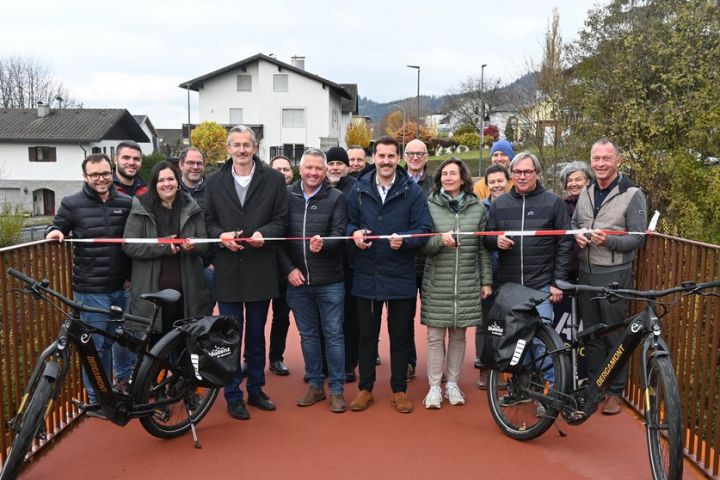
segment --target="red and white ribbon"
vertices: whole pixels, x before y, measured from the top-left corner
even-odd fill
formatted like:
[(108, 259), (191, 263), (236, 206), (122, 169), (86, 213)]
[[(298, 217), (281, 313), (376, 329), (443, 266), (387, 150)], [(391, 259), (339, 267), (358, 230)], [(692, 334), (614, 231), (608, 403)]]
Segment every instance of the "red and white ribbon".
[[(207, 243), (220, 243), (224, 241), (217, 238), (115, 238), (67, 239), (63, 241), (78, 243), (153, 244), (181, 244), (189, 241), (196, 244)], [(588, 229), (563, 229), (558, 230), (532, 230), (510, 231), (499, 231), (455, 232), (454, 234), (460, 236), (492, 236), (527, 237), (560, 236), (582, 234), (587, 234), (594, 230)], [(627, 231), (601, 230), (607, 235), (647, 235), (654, 232), (659, 218), (659, 212), (656, 211), (652, 218), (646, 231)], [(439, 236), (443, 234), (442, 232), (388, 235), (363, 235), (364, 240), (375, 240), (395, 238), (417, 238)], [(308, 241), (313, 237), (264, 237), (263, 241)], [(324, 240), (352, 240), (353, 236), (328, 236), (320, 237)], [(234, 239), (235, 242), (248, 242), (251, 237), (239, 237)]]

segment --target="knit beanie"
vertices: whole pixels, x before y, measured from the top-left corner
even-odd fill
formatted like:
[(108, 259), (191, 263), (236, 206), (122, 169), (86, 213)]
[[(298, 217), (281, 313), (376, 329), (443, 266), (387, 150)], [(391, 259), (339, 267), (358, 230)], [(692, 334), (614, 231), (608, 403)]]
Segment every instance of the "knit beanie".
[(336, 146), (329, 149), (326, 154), (327, 162), (335, 161), (339, 161), (343, 163), (349, 167), (349, 159), (346, 151), (342, 147)]
[(500, 140), (492, 144), (491, 151), (491, 155), (498, 151), (502, 152), (506, 155), (512, 160), (515, 155), (513, 150), (512, 145), (509, 141), (505, 140)]

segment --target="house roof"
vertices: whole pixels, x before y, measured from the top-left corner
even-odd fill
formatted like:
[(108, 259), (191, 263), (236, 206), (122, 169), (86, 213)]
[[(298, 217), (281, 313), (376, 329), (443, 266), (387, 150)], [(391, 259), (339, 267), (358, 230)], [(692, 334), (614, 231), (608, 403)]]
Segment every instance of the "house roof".
[(188, 81), (184, 82), (179, 85), (180, 88), (189, 88), (190, 90), (197, 91), (202, 87), (205, 81), (252, 63), (262, 60), (277, 65), (279, 68), (288, 70), (319, 82), (324, 85), (326, 85), (337, 92), (342, 97), (350, 100), (354, 97), (340, 85), (317, 75), (312, 74), (302, 69), (278, 60), (272, 57), (259, 53), (258, 54)]
[(157, 131), (154, 126), (153, 124), (147, 115), (133, 115), (133, 117), (142, 128), (143, 123), (146, 123), (151, 133), (156, 136), (158, 135)]
[(50, 110), (49, 115), (42, 118), (38, 117), (37, 109), (0, 109), (0, 141), (13, 142), (25, 142), (84, 143), (97, 142), (103, 140), (131, 140), (142, 143), (150, 141), (138, 123), (126, 109), (56, 109)]

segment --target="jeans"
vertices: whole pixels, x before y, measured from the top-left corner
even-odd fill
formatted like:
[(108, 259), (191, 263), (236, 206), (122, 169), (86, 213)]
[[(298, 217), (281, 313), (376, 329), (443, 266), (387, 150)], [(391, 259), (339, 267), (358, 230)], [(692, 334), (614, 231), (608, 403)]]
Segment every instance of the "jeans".
[[(536, 307), (541, 318), (544, 324), (551, 324), (554, 316), (553, 304), (547, 299)], [(549, 293), (550, 284), (538, 289), (539, 291)]]
[(322, 352), (320, 342), (320, 331), (324, 335), (329, 381), (329, 389), (332, 394), (342, 394), (345, 381), (345, 350), (343, 332), (344, 308), (344, 284), (340, 282), (327, 285), (304, 285), (297, 287), (288, 284), (287, 291), (287, 301), (294, 314), (301, 338), (301, 347), (305, 364), (305, 369), (309, 385), (313, 387), (322, 389), (324, 381), (322, 370)]
[[(269, 307), (269, 300), (250, 302), (218, 302), (219, 312), (223, 315), (232, 315), (236, 317), (241, 339), (244, 333), (245, 356), (248, 368), (247, 391), (250, 396), (259, 395), (265, 383), (264, 371), (265, 367), (265, 335), (264, 331)], [(242, 401), (244, 395), (239, 386), (242, 381), (242, 371), (240, 367), (232, 381), (223, 391), (228, 404), (237, 401)]]
[[(85, 305), (100, 308), (108, 309), (112, 306), (116, 306), (125, 309), (127, 302), (126, 291), (123, 289), (107, 293), (93, 293), (73, 292), (75, 300)], [(101, 362), (103, 369), (108, 381), (112, 382), (113, 350), (113, 341), (99, 334), (92, 334), (91, 337)], [(114, 334), (119, 324), (117, 323), (108, 321), (108, 316), (103, 314), (86, 312), (80, 312), (80, 317), (82, 321), (100, 330)], [(96, 403), (96, 396), (87, 373), (83, 370), (83, 382), (87, 391), (90, 403)], [(130, 372), (132, 369), (132, 365), (130, 365)]]
[[(112, 346), (113, 364), (114, 375), (116, 381), (129, 379), (131, 377), (132, 371), (136, 362), (136, 354), (127, 347), (122, 346), (114, 342)], [(129, 312), (130, 294), (130, 290), (125, 288), (125, 304), (123, 308), (125, 312)]]

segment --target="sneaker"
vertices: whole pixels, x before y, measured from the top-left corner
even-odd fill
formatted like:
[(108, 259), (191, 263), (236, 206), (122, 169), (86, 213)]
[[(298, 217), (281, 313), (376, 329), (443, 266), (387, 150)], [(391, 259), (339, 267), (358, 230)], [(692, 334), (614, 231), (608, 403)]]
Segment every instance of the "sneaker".
[(440, 409), (442, 402), (442, 395), (441, 388), (437, 386), (431, 386), (428, 393), (423, 401), (423, 403), (426, 409)]
[(521, 395), (517, 395), (513, 392), (509, 392), (500, 399), (500, 405), (504, 407), (509, 407), (527, 403), (531, 402), (531, 399), (527, 397)]
[(538, 403), (537, 405), (536, 412), (536, 416), (539, 418), (545, 417), (547, 414), (546, 409), (542, 404)]
[(465, 404), (465, 399), (463, 393), (457, 385), (453, 383), (447, 383), (445, 393), (445, 398), (449, 400), (450, 405), (456, 406)]

